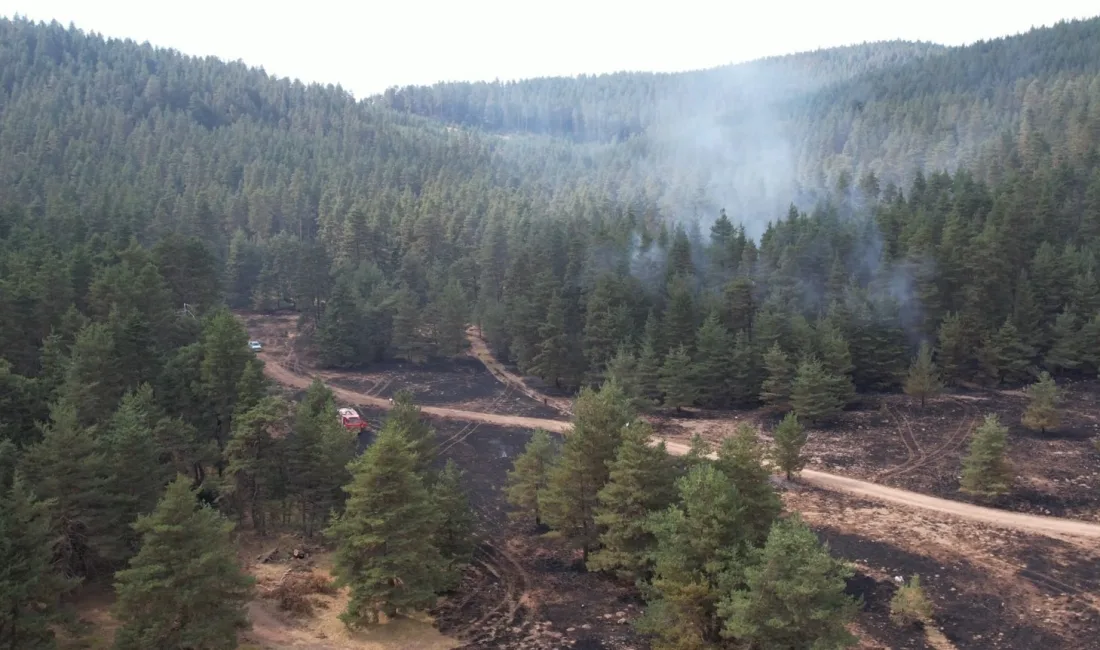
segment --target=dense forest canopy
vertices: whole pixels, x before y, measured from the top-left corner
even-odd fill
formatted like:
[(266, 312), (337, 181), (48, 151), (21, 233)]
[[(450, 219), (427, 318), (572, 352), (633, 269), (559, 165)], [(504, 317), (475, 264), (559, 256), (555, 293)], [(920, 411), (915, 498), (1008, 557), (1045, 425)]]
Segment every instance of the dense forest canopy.
[[(722, 385), (683, 399), (708, 404), (755, 403), (767, 378), (766, 354), (775, 345), (794, 366), (811, 357), (851, 356), (832, 364), (859, 389), (894, 387), (920, 340), (931, 341), (950, 380), (1021, 381), (1040, 365), (1056, 372), (1091, 372), (1097, 308), (1090, 289), (1100, 224), (1100, 184), (1096, 170), (1100, 137), (1100, 19), (1071, 23), (961, 48), (891, 42), (819, 51), (680, 75), (623, 74), (499, 84), (448, 84), (399, 90), (359, 103), (340, 89), (275, 79), (258, 70), (23, 20), (0, 22), (0, 72), (3, 76), (0, 193), (8, 206), (0, 223), (5, 314), (4, 355), (20, 378), (41, 373), (41, 345), (73, 299), (80, 314), (95, 318), (93, 297), (85, 297), (98, 264), (137, 244), (188, 251), (172, 274), (193, 263), (217, 278), (231, 307), (297, 307), (326, 364), (359, 366), (391, 356), (419, 359), (460, 351), (464, 323), (477, 321), (498, 355), (562, 388), (601, 380), (614, 358), (648, 377), (677, 372), (678, 354), (701, 358), (708, 345), (735, 359), (702, 375)], [(742, 195), (776, 205), (764, 213), (715, 203), (742, 171), (780, 178), (743, 140), (705, 125), (718, 120), (815, 173)], [(217, 303), (180, 277), (170, 278), (169, 305)], [(579, 133), (547, 116), (565, 106), (595, 131)], [(639, 390), (660, 402), (666, 391), (653, 384)], [(530, 115), (526, 127), (506, 115)]]
[[(405, 443), (430, 446), (434, 434), (406, 395), (399, 400), (381, 446), (349, 467), (355, 443), (336, 422), (333, 395), (318, 381), (297, 405), (274, 396), (231, 308), (297, 310), (301, 335), (327, 367), (362, 367), (396, 357), (416, 362), (461, 354), (473, 322), (496, 355), (552, 389), (581, 394), (606, 426), (649, 408), (781, 406), (811, 425), (826, 423), (865, 392), (904, 389), (922, 398), (946, 383), (1017, 384), (1100, 372), (1100, 18), (961, 48), (897, 42), (825, 50), (680, 75), (627, 74), (399, 89), (359, 102), (341, 89), (276, 79), (257, 69), (18, 19), (0, 21), (0, 491), (6, 548), (28, 569), (0, 588), (0, 643), (49, 648), (50, 610), (25, 604), (53, 602), (77, 581), (118, 576), (126, 647), (169, 647), (163, 622), (180, 588), (164, 589), (161, 613), (148, 606), (143, 570), (168, 553), (210, 551), (219, 569), (202, 588), (233, 604), (195, 633), (223, 640), (237, 626), (249, 585), (236, 571), (225, 525), (194, 506), (191, 490), (262, 535), (277, 525), (353, 540), (395, 523), (389, 503), (364, 486), (385, 475), (418, 524), (403, 531), (450, 581), (468, 553), (452, 501), (458, 470), (433, 471)], [(631, 547), (644, 530), (599, 530), (591, 510), (577, 518), (569, 490), (633, 476), (633, 463), (670, 478), (639, 435), (602, 425), (570, 439), (551, 483), (559, 486), (545, 516), (587, 551)], [(690, 523), (692, 495), (725, 497), (721, 471), (696, 467), (650, 501), (672, 508), (652, 535), (662, 553), (648, 570), (668, 587), (679, 572), (675, 517)], [(768, 490), (761, 490), (761, 525), (747, 545), (756, 571), (783, 562), (768, 549), (786, 545), (816, 553), (810, 533), (774, 519)], [(711, 637), (720, 618), (743, 637), (766, 583), (750, 572), (721, 610), (706, 613)], [(347, 620), (372, 620), (374, 599), (393, 597), (383, 584), (367, 585), (352, 543), (339, 561), (341, 578), (358, 590)], [(762, 473), (749, 430), (726, 455), (737, 476)], [(621, 480), (608, 494), (602, 521), (625, 521), (638, 513), (624, 512)], [(638, 571), (637, 557), (602, 553), (593, 559), (618, 570)], [(447, 584), (426, 577), (407, 606), (423, 604)], [(202, 530), (195, 542), (157, 533), (182, 524)], [(803, 425), (788, 419), (790, 448), (799, 448)], [(347, 496), (358, 511), (331, 522)], [(827, 601), (837, 580), (831, 567), (820, 596)], [(521, 482), (516, 499), (529, 505), (531, 492)], [(596, 483), (573, 480), (583, 470), (599, 476)]]

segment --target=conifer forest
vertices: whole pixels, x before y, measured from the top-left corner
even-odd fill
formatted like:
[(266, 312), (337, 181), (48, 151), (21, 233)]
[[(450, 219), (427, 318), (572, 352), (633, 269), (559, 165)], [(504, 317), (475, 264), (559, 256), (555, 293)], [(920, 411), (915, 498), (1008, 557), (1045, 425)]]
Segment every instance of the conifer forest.
[(402, 648), (745, 650), (936, 649), (1089, 650), (1100, 632), (1100, 17), (959, 47), (899, 41), (817, 50), (688, 73), (636, 73), (395, 87), (372, 97), (276, 77), (256, 68), (16, 17), (0, 20), (0, 648), (27, 650), (397, 649)]

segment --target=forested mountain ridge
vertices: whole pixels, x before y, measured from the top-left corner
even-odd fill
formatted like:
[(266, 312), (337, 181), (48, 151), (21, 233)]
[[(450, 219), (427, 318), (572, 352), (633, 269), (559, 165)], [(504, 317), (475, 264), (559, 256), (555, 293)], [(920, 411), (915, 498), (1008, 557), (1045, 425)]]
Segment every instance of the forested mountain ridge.
[[(544, 134), (502, 139), (362, 102), (339, 90), (275, 79), (244, 66), (85, 35), (77, 30), (16, 20), (1, 23), (0, 193), (11, 207), (0, 222), (4, 251), (5, 356), (23, 377), (41, 372), (39, 342), (58, 326), (70, 296), (84, 296), (99, 265), (112, 264), (131, 238), (150, 246), (170, 232), (185, 236), (167, 250), (191, 251), (183, 262), (209, 275), (203, 246), (216, 262), (226, 298), (234, 306), (294, 305), (302, 311), (327, 364), (360, 365), (394, 355), (416, 360), (461, 349), (463, 324), (477, 319), (498, 354), (553, 383), (571, 387), (600, 379), (621, 344), (627, 359), (645, 353), (650, 382), (672, 354), (666, 388), (702, 346), (736, 350), (738, 362), (716, 370), (720, 395), (680, 395), (688, 403), (754, 403), (760, 397), (770, 348), (777, 344), (791, 358), (823, 356), (824, 332), (841, 337), (855, 369), (837, 357), (835, 367), (859, 388), (892, 388), (918, 340), (955, 336), (951, 378), (1021, 381), (1024, 368), (1049, 356), (1057, 336), (1091, 336), (1085, 326), (1096, 310), (1086, 286), (1094, 275), (1100, 189), (1095, 172), (1100, 103), (1092, 101), (1099, 58), (1085, 61), (1100, 21), (1074, 22), (987, 44), (952, 50), (902, 44), (875, 45), (790, 57), (778, 61), (822, 60), (829, 71), (854, 58), (873, 79), (906, 106), (926, 106), (910, 117), (922, 124), (945, 109), (938, 98), (890, 81), (895, 71), (955, 70), (981, 83), (1015, 83), (1039, 107), (1073, 115), (1080, 137), (1029, 130), (1000, 141), (992, 185), (971, 172), (921, 174), (902, 192), (876, 175), (848, 169), (812, 194), (786, 194), (779, 183), (759, 195), (784, 206), (821, 198), (813, 212), (765, 212), (769, 226), (732, 207), (724, 218), (713, 205), (715, 170), (745, 170), (778, 179), (775, 169), (703, 139), (632, 137), (621, 143), (576, 143)], [(977, 354), (1009, 316), (1028, 343), (1011, 364)], [(1065, 88), (1089, 91), (1037, 96), (1016, 78), (1059, 67), (1076, 79)], [(1095, 366), (1078, 338), (1065, 359), (1045, 363), (1072, 371)], [(213, 302), (177, 277), (170, 279), (173, 304)], [(1053, 47), (1008, 70), (1031, 43)], [(746, 127), (769, 139), (767, 110)], [(1057, 329), (1055, 320), (1071, 298), (1077, 311)], [(944, 84), (965, 97), (967, 86), (951, 76)], [(653, 401), (668, 391), (653, 384), (642, 391)], [(918, 148), (898, 151), (895, 162), (921, 156)], [(1025, 312), (1042, 295), (1042, 312)], [(72, 291), (56, 285), (67, 274)]]
[[(884, 182), (907, 183), (915, 171), (970, 169), (989, 182), (998, 180), (1012, 157), (1030, 167), (1062, 161), (1078, 163), (1095, 152), (1100, 126), (1100, 19), (1066, 22), (1018, 35), (952, 48), (905, 42), (875, 43), (786, 56), (701, 71), (673, 74), (627, 73), (591, 77), (538, 79), (505, 83), (451, 83), (391, 89), (372, 101), (403, 111), (501, 133), (529, 132), (548, 134), (579, 142), (640, 141), (629, 146), (636, 165), (702, 190), (709, 212), (723, 207), (737, 214), (775, 211), (778, 199), (835, 184), (842, 175), (856, 177), (872, 171)], [(681, 212), (692, 205), (689, 197), (669, 196), (663, 205)]]
[[(546, 133), (487, 133), (361, 101), (338, 89), (274, 79), (259, 70), (83, 34), (78, 29), (0, 20), (0, 494), (0, 517), (17, 573), (0, 592), (0, 643), (17, 647), (52, 648), (53, 603), (79, 579), (118, 578), (122, 648), (167, 647), (188, 594), (216, 594), (203, 637), (229, 645), (248, 594), (225, 529), (208, 511), (196, 516), (187, 483), (258, 534), (291, 525), (309, 537), (326, 524), (345, 543), (340, 571), (366, 601), (359, 543), (381, 521), (416, 520), (405, 533), (420, 544), (409, 563), (423, 569), (461, 567), (464, 549), (442, 554), (464, 508), (450, 506), (458, 475), (427, 472), (435, 435), (405, 393), (373, 452), (349, 468), (356, 441), (339, 423), (332, 394), (318, 381), (297, 405), (273, 395), (241, 325), (224, 307), (297, 310), (300, 336), (324, 366), (364, 368), (395, 357), (415, 363), (463, 354), (467, 325), (477, 323), (496, 356), (578, 399), (578, 426), (551, 482), (559, 488), (545, 515), (584, 549), (611, 548), (587, 504), (580, 520), (571, 513), (615, 473), (634, 477), (632, 457), (662, 473), (663, 455), (647, 456), (649, 433), (624, 433), (635, 409), (776, 407), (812, 425), (826, 424), (868, 392), (905, 389), (924, 398), (944, 383), (1025, 384), (1045, 369), (1058, 380), (1100, 373), (1100, 171), (1096, 60), (1085, 61), (1098, 21), (1074, 23), (1003, 41), (994, 55), (895, 43), (897, 63), (874, 73), (876, 46), (863, 49), (869, 70), (818, 90), (823, 118), (791, 98), (786, 114), (764, 105), (738, 105), (730, 123), (680, 121), (619, 140), (578, 142)], [(1020, 125), (962, 169), (936, 169), (925, 132), (950, 122), (955, 106), (977, 104), (975, 133), (1004, 131), (1023, 100)], [(791, 172), (792, 150), (771, 146), (801, 111), (834, 130), (828, 156), (803, 160), (816, 180), (800, 188)], [(147, 580), (146, 569), (180, 549), (195, 563), (214, 557), (220, 569), (198, 588)], [(729, 508), (729, 526), (692, 564), (677, 568), (675, 544), (655, 558), (658, 575), (691, 575), (747, 530)], [(772, 497), (752, 428), (745, 428), (725, 459)], [(1009, 79), (1007, 53), (1037, 34), (1065, 45)], [(715, 611), (701, 618), (655, 607), (653, 623), (673, 643), (700, 619), (716, 639)], [(729, 485), (719, 472), (700, 467), (678, 486), (684, 503)], [(661, 520), (665, 541), (692, 538), (690, 509)], [(779, 526), (775, 545), (815, 550), (813, 535)], [(872, 77), (883, 91), (861, 109), (846, 103)], [(419, 579), (413, 607), (429, 603), (445, 584)], [(943, 94), (920, 92), (930, 69), (946, 76)], [(756, 136), (744, 150), (723, 146), (725, 132)], [(382, 504), (372, 476), (402, 489)], [(915, 65), (916, 92), (890, 77)], [(351, 517), (331, 521), (349, 486)], [(182, 527), (203, 531), (195, 541), (161, 533)], [(791, 415), (786, 439), (796, 448), (803, 432)], [(749, 546), (762, 544), (774, 513), (766, 515)], [(766, 584), (748, 574), (744, 604)], [(621, 473), (606, 463), (625, 444)], [(905, 182), (874, 171), (878, 158)], [(730, 620), (753, 623), (755, 614), (730, 611)], [(890, 119), (861, 121), (881, 108)], [(366, 604), (348, 620), (371, 618)]]
[(577, 142), (622, 140), (641, 133), (653, 125), (685, 113), (704, 113), (734, 110), (739, 103), (766, 103), (799, 97), (824, 86), (875, 69), (894, 66), (943, 51), (942, 45), (896, 41), (841, 47), (763, 59), (747, 63), (681, 73), (624, 72), (594, 75), (543, 78), (506, 82), (453, 82), (393, 88), (368, 99), (393, 109), (491, 131), (536, 133), (561, 137)]

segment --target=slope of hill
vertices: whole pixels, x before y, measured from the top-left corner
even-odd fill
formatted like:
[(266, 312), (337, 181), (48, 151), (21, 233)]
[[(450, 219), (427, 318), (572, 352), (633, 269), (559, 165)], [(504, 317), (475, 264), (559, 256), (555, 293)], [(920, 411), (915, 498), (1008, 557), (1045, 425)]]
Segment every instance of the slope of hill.
[(726, 209), (747, 221), (767, 221), (791, 198), (814, 197), (804, 193), (872, 172), (883, 182), (908, 183), (915, 170), (973, 169), (985, 180), (999, 180), (1007, 165), (1037, 166), (1063, 162), (1079, 164), (1095, 154), (1100, 138), (1100, 18), (1065, 23), (1015, 36), (954, 48), (907, 42), (876, 43), (780, 57), (702, 71), (674, 74), (624, 73), (591, 77), (538, 79), (508, 83), (449, 83), (389, 90), (372, 101), (398, 110), (494, 132), (547, 134), (576, 142), (624, 142), (635, 173), (671, 181), (673, 188), (657, 193), (666, 211), (689, 215)]

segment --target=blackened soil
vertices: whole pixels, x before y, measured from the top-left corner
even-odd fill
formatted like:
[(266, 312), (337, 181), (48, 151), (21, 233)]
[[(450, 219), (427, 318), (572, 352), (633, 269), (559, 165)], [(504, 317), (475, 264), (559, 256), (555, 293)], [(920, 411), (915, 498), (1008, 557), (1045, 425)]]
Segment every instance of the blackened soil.
[[(1036, 626), (1032, 617), (1011, 594), (999, 588), (985, 571), (963, 561), (945, 563), (901, 550), (894, 546), (868, 540), (826, 528), (816, 531), (836, 555), (883, 572), (905, 578), (919, 573), (925, 593), (934, 602), (936, 623), (959, 650), (1033, 650), (1037, 649), (1092, 650), (1100, 629), (1100, 620), (1093, 609), (1081, 606), (1075, 623), (1061, 627), (1060, 634)], [(876, 595), (868, 618), (888, 617), (888, 604), (895, 588), (884, 581), (874, 588), (882, 593)], [(883, 641), (892, 647), (921, 647), (902, 645), (904, 639), (883, 637)], [(876, 632), (882, 633), (895, 628), (886, 620), (885, 624), (874, 626)]]
[(331, 384), (383, 398), (389, 398), (401, 390), (410, 390), (418, 404), (428, 406), (444, 406), (452, 408), (521, 416), (553, 419), (561, 416), (558, 411), (529, 397), (497, 380), (480, 361), (470, 358), (458, 358), (417, 364), (401, 361), (388, 361), (374, 364), (360, 373), (326, 373), (325, 380)]
[(576, 554), (542, 538), (531, 522), (509, 522), (502, 486), (516, 456), (521, 454), (531, 434), (526, 430), (483, 424), (475, 430), (462, 423), (435, 421), (445, 458), (453, 459), (464, 471), (471, 505), (477, 516), (477, 531), (480, 541), (479, 551), (456, 593), (447, 596), (433, 613), (440, 630), (466, 641), (464, 648), (534, 649), (571, 647), (606, 650), (647, 647), (629, 624), (641, 613), (641, 603), (634, 597), (633, 588), (584, 571)]

